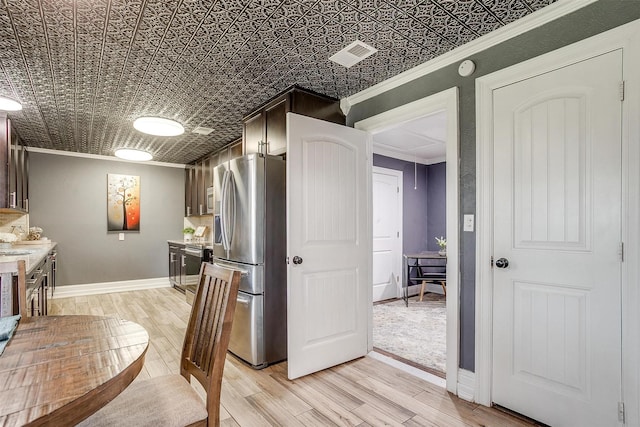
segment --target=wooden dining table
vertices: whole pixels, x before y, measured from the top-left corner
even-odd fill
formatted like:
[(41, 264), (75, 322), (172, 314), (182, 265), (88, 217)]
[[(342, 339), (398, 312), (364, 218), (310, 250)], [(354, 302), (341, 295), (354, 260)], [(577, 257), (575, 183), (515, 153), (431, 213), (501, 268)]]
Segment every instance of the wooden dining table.
[(0, 358), (0, 426), (38, 426), (42, 425), (73, 426), (97, 411), (125, 389), (135, 378), (142, 368), (149, 341), (148, 333), (142, 326), (130, 321), (105, 316), (70, 315), (68, 316), (23, 317)]

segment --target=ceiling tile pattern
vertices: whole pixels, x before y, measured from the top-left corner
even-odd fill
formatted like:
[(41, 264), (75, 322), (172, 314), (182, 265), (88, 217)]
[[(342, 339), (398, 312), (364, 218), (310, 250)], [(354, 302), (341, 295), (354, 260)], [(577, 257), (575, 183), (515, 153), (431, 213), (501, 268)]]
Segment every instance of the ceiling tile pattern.
[[(0, 94), (21, 100), (24, 110), (8, 114), (27, 146), (109, 156), (119, 147), (149, 150), (157, 161), (186, 164), (242, 136), (242, 117), (293, 84), (340, 99), (396, 75), (544, 7), (556, 0), (170, 0), (4, 0), (0, 5)], [(143, 114), (174, 118), (185, 125), (185, 135), (167, 138), (147, 136), (133, 129), (132, 121)], [(347, 70), (327, 58), (357, 38), (377, 48), (379, 52)], [(190, 133), (198, 125), (216, 129), (208, 136)]]

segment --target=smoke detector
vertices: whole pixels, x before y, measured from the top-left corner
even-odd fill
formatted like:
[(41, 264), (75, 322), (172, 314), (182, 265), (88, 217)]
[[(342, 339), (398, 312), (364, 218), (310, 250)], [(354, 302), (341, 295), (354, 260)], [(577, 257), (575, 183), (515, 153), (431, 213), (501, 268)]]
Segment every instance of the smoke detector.
[(347, 68), (349, 68), (377, 52), (378, 50), (359, 40), (358, 39), (341, 50), (337, 52), (328, 59), (339, 64)]
[(206, 127), (198, 126), (192, 130), (192, 133), (194, 133), (202, 135), (208, 135), (214, 131), (214, 130), (215, 129)]

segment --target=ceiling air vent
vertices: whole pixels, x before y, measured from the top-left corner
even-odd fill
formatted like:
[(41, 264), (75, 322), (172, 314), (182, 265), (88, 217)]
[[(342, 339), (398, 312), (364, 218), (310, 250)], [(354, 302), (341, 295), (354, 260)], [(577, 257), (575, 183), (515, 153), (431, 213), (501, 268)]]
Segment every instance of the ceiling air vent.
[(348, 68), (354, 65), (377, 52), (377, 49), (374, 48), (361, 41), (357, 40), (352, 43), (329, 58), (330, 60), (335, 62)]
[(194, 133), (202, 135), (209, 135), (215, 129), (206, 127), (199, 126), (192, 130), (192, 133)]

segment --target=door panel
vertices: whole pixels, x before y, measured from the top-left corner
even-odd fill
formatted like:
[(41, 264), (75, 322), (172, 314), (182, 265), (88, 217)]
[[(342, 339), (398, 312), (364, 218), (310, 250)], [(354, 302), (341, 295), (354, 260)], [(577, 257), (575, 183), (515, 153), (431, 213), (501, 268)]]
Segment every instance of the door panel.
[(494, 90), (494, 259), (505, 258), (510, 262), (506, 268), (494, 268), (493, 333), (493, 402), (553, 426), (618, 426), (617, 402), (621, 400), (621, 263), (619, 250), (621, 239), (621, 108), (617, 86), (622, 77), (622, 55), (616, 51)]
[(229, 187), (229, 198), (230, 216), (228, 233), (230, 245), (228, 259), (239, 262), (250, 264), (264, 264), (265, 206), (265, 159), (256, 154), (252, 154), (234, 159), (229, 161), (229, 170), (232, 176)]
[(370, 191), (371, 187), (370, 150), (371, 142), (368, 133), (330, 123), (290, 113), (287, 117), (287, 181), (288, 265), (288, 378), (295, 378), (366, 355), (367, 349), (369, 310), (371, 303), (370, 270), (371, 242)]
[(373, 302), (398, 297), (398, 278), (401, 274), (401, 254), (399, 233), (402, 224), (401, 211), (401, 199), (399, 189), (401, 177), (397, 176), (398, 170), (393, 174), (385, 173), (384, 169), (374, 168), (373, 179), (373, 264), (372, 268), (373, 290)]

